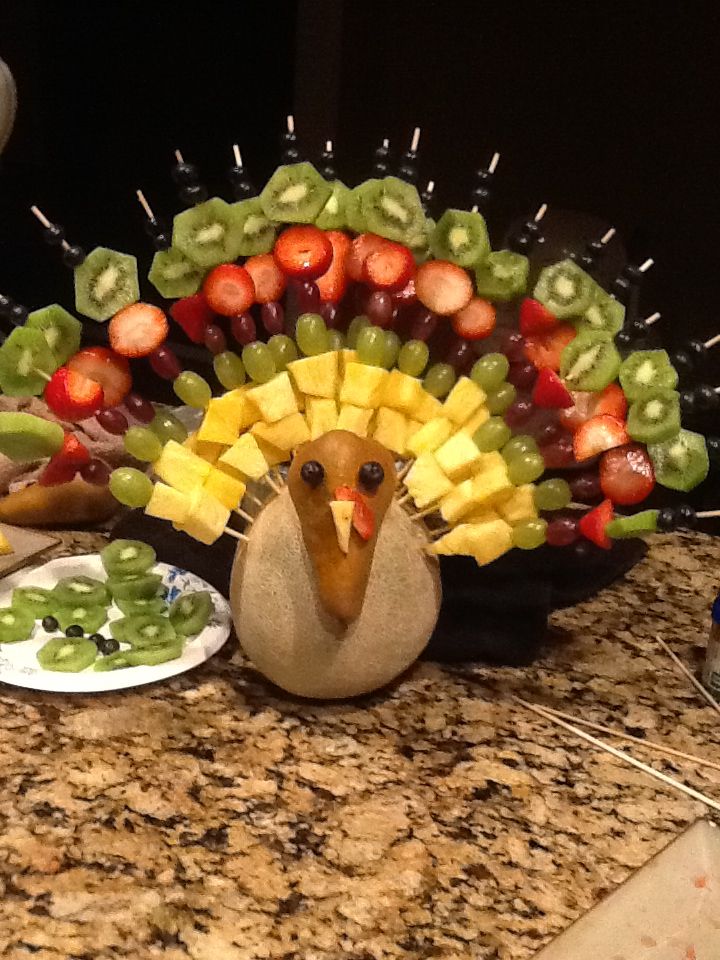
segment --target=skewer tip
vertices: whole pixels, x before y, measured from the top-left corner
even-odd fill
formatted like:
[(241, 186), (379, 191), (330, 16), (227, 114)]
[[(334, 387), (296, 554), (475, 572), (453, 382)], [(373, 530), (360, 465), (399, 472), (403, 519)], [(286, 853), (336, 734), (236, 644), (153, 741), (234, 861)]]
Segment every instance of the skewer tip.
[(293, 134), (295, 131), (295, 123), (293, 115), (288, 115), (286, 119), (287, 123), (287, 129), (290, 134)]
[(325, 148), (327, 153), (332, 152), (333, 148), (333, 144), (332, 140), (326, 140)]
[(644, 263), (638, 267), (639, 272), (644, 273), (652, 267), (655, 262), (653, 258), (648, 258)]
[(540, 207), (536, 213), (533, 220), (537, 223), (541, 221), (544, 217), (547, 211), (548, 207), (547, 203), (543, 203)]
[(390, 141), (387, 137), (382, 140), (382, 146), (385, 150), (389, 149)]
[(235, 162), (238, 167), (242, 167), (242, 159), (240, 149), (238, 144), (233, 144), (233, 151)]
[(178, 163), (184, 163), (184, 159), (182, 154), (180, 150), (176, 149), (174, 152), (174, 155)]
[(414, 130), (410, 147), (410, 152), (416, 152), (418, 148), (421, 132), (421, 128), (417, 126)]
[(490, 162), (488, 166), (488, 172), (493, 175), (496, 170), (500, 159), (500, 152), (495, 152), (492, 157)]
[(612, 227), (601, 237), (600, 242), (602, 245), (606, 245), (616, 234), (616, 228)]
[(662, 316), (660, 312), (656, 311), (645, 319), (643, 322), (646, 326), (650, 326), (657, 322)]

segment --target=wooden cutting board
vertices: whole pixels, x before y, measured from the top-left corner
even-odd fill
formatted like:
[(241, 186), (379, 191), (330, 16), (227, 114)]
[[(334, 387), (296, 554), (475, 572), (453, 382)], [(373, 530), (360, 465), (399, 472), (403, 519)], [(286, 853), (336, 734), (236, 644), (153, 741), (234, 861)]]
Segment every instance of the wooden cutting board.
[(13, 547), (15, 552), (11, 554), (0, 556), (0, 578), (26, 565), (51, 547), (60, 542), (58, 537), (32, 530), (0, 523), (0, 529)]

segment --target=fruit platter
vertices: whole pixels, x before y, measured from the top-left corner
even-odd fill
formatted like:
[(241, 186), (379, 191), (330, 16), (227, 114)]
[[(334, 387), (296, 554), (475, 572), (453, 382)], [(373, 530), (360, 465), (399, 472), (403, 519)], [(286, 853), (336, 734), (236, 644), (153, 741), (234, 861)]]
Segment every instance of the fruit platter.
[[(88, 253), (67, 240), (63, 228), (34, 207), (46, 241), (56, 247), (73, 276), (75, 316), (59, 303), (31, 310), (2, 295), (0, 313), (10, 330), (0, 348), (0, 389), (7, 398), (30, 398), (39, 408), (0, 411), (0, 451), (13, 462), (40, 465), (32, 488), (60, 491), (79, 480), (209, 546), (225, 535), (237, 540), (229, 597), (239, 642), (257, 669), (289, 693), (320, 698), (347, 697), (378, 689), (402, 673), (423, 652), (443, 602), (439, 557), (466, 556), (485, 567), (512, 550), (611, 548), (615, 540), (696, 524), (717, 511), (696, 512), (688, 505), (646, 508), (655, 489), (688, 492), (706, 479), (720, 444), (686, 427), (686, 414), (720, 407), (720, 389), (696, 382), (703, 358), (720, 340), (690, 342), (673, 354), (645, 343), (659, 314), (640, 321), (630, 309), (649, 262), (627, 265), (607, 291), (596, 277), (611, 231), (548, 265), (532, 260), (541, 237), (544, 204), (500, 250), (491, 243), (484, 213), (498, 157), (479, 173), (470, 209), (434, 210), (432, 183), (418, 192), (418, 131), (393, 174), (387, 141), (376, 152), (371, 179), (351, 188), (337, 178), (329, 141), (317, 166), (301, 158), (290, 117), (280, 165), (260, 190), (250, 182), (237, 146), (229, 178), (235, 202), (209, 196), (197, 169), (177, 152), (173, 174), (184, 209), (165, 225), (138, 190), (155, 252), (143, 292), (135, 257), (100, 246)], [(150, 402), (133, 388), (130, 361), (171, 383), (179, 403), (197, 411), (197, 427), (190, 430), (171, 408)], [(115, 466), (89, 452), (79, 433), (90, 421), (121, 441), (125, 461)], [(209, 350), (216, 383), (181, 365), (170, 334)], [(105, 324), (106, 345), (81, 347), (86, 325)], [(122, 667), (138, 657), (114, 650)]]

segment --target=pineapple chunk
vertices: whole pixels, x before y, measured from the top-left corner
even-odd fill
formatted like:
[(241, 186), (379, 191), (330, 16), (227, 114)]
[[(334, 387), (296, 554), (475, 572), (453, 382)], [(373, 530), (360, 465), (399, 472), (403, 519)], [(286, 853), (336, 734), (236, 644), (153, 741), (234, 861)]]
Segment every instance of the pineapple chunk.
[(187, 517), (191, 504), (190, 496), (162, 482), (156, 482), (153, 487), (153, 492), (144, 510), (147, 515), (170, 521), (179, 524), (183, 524)]
[(470, 476), (481, 461), (482, 455), (471, 437), (464, 433), (460, 432), (450, 438), (435, 451), (435, 456), (439, 465), (451, 480), (457, 481), (465, 479)]
[(366, 437), (368, 432), (369, 425), (374, 413), (372, 409), (367, 409), (349, 404), (344, 404), (340, 408), (336, 429), (349, 431), (361, 437)]
[(344, 378), (348, 364), (351, 363), (358, 362), (358, 355), (356, 350), (350, 349), (344, 349), (339, 352), (339, 375), (341, 380)]
[(226, 507), (231, 510), (236, 509), (245, 493), (246, 485), (243, 480), (227, 471), (213, 467), (204, 485), (204, 490), (215, 498)]
[(443, 404), (436, 398), (427, 392), (423, 390), (423, 396), (421, 401), (417, 407), (413, 410), (413, 417), (424, 423), (443, 416)]
[(535, 488), (533, 484), (526, 484), (495, 496), (496, 508), (501, 517), (508, 523), (512, 525), (537, 517), (537, 511), (534, 499)]
[(263, 419), (266, 423), (274, 423), (286, 417), (299, 412), (295, 394), (288, 373), (284, 371), (268, 381), (249, 390), (246, 395), (249, 402), (254, 403)]
[(248, 391), (244, 388), (230, 391), (221, 397), (211, 399), (200, 427), (197, 434), (197, 440), (219, 443), (226, 445), (233, 444), (242, 430), (251, 425), (257, 420), (259, 415), (257, 407), (248, 401), (247, 396)]
[(474, 509), (463, 518), (463, 523), (470, 524), (478, 524), (502, 519), (497, 511), (488, 505), (483, 505)]
[(434, 544), (433, 552), (442, 555), (471, 555), (479, 565), (485, 565), (493, 561), (512, 548), (512, 528), (500, 518), (479, 523), (463, 523), (453, 529)]
[(401, 454), (405, 452), (407, 433), (407, 421), (403, 413), (384, 407), (380, 407), (377, 412), (373, 433), (373, 438), (391, 451)]
[(222, 535), (230, 517), (230, 510), (205, 490), (201, 488), (193, 493), (190, 499), (190, 508), (184, 522), (177, 525), (179, 529), (203, 543), (208, 545), (214, 542)]
[(485, 392), (472, 380), (467, 377), (460, 377), (452, 388), (443, 405), (443, 415), (459, 426), (465, 423), (477, 410), (484, 402), (486, 398)]
[(306, 418), (310, 432), (310, 436), (313, 440), (337, 428), (338, 416), (337, 406), (334, 399), (328, 399), (316, 397), (308, 397), (307, 404)]
[(296, 386), (301, 392), (310, 396), (332, 399), (336, 396), (339, 383), (339, 359), (337, 351), (330, 351), (319, 355), (306, 357), (289, 363), (287, 368)]
[(388, 371), (382, 368), (357, 362), (349, 362), (346, 367), (345, 376), (340, 391), (340, 402), (368, 408), (375, 408), (381, 405), (385, 384), (389, 376)]
[(428, 421), (410, 438), (407, 444), (407, 450), (417, 456), (425, 452), (433, 452), (445, 442), (451, 435), (453, 431), (453, 424), (445, 418), (439, 417)]
[(260, 437), (256, 437), (257, 444), (268, 465), (268, 468), (290, 461), (290, 456), (289, 452), (278, 448)]
[(219, 443), (198, 440), (197, 433), (193, 433), (183, 442), (183, 446), (190, 450), (211, 464), (214, 464), (223, 452), (227, 449), (227, 445)]
[(481, 405), (473, 415), (461, 426), (461, 431), (472, 437), (479, 428), (489, 419), (490, 415), (489, 411), (486, 406)]
[(15, 552), (14, 549), (5, 535), (0, 531), (0, 556), (4, 556), (13, 554)]
[(383, 405), (399, 411), (409, 416), (414, 415), (414, 411), (423, 401), (424, 392), (421, 381), (404, 373), (397, 369), (393, 369), (390, 373), (385, 384), (383, 396)]
[(512, 488), (508, 475), (506, 463), (498, 451), (481, 454), (481, 460), (472, 481), (475, 487), (475, 499), (478, 504), (494, 499), (499, 494)]
[(175, 441), (170, 440), (165, 445), (160, 456), (153, 464), (154, 471), (161, 479), (181, 492), (190, 493), (202, 486), (210, 471), (211, 465), (196, 454)]
[(440, 468), (432, 453), (424, 452), (420, 454), (405, 478), (405, 484), (417, 507), (422, 509), (439, 500), (453, 490), (453, 485)]
[(444, 520), (449, 523), (453, 523), (477, 505), (473, 484), (473, 480), (469, 479), (453, 487), (442, 499), (440, 503), (440, 512)]
[(264, 440), (268, 443), (280, 450), (289, 452), (310, 439), (310, 432), (302, 413), (296, 412), (275, 423), (269, 424), (261, 422), (255, 423), (251, 429), (253, 435)]
[(241, 436), (219, 459), (219, 464), (225, 464), (239, 471), (246, 476), (258, 480), (268, 472), (269, 465), (254, 436), (247, 433)]

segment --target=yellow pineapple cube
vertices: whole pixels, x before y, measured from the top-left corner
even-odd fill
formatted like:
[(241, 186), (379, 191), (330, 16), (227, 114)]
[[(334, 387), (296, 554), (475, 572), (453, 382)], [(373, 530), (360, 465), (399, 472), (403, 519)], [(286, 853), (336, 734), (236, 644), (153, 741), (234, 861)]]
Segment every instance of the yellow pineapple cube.
[(308, 397), (307, 401), (306, 418), (310, 433), (310, 439), (315, 439), (337, 428), (338, 414), (335, 400), (318, 397)]
[(183, 446), (190, 450), (211, 464), (214, 464), (227, 447), (227, 445), (219, 443), (198, 440), (197, 433), (193, 433), (183, 442)]
[(208, 545), (214, 542), (222, 535), (230, 517), (230, 510), (205, 490), (201, 488), (193, 493), (190, 499), (190, 508), (184, 522), (177, 525), (179, 529), (203, 543)]
[(468, 479), (453, 487), (442, 499), (440, 503), (440, 512), (444, 520), (452, 524), (477, 505), (472, 479)]
[(487, 504), (485, 504), (470, 511), (463, 519), (463, 523), (472, 524), (478, 524), (492, 521), (502, 519), (497, 511)]
[(339, 375), (341, 380), (344, 378), (347, 366), (350, 363), (358, 362), (358, 355), (356, 350), (350, 349), (343, 349), (338, 351), (339, 357)]
[(467, 377), (459, 377), (443, 404), (443, 415), (459, 426), (466, 422), (486, 400), (486, 393), (472, 380)]
[(443, 416), (443, 404), (436, 398), (429, 393), (423, 390), (423, 394), (422, 399), (418, 406), (413, 410), (413, 417), (424, 423)]
[(310, 439), (310, 432), (304, 417), (301, 413), (297, 412), (269, 425), (261, 421), (253, 425), (251, 432), (256, 438), (260, 438), (282, 451), (291, 451)]
[(275, 446), (260, 437), (256, 437), (257, 444), (269, 468), (290, 460), (290, 453)]
[(253, 479), (259, 479), (267, 473), (269, 465), (254, 436), (246, 432), (219, 458), (220, 465), (224, 464), (237, 470), (246, 476)]
[(247, 400), (247, 388), (238, 388), (227, 393), (220, 397), (211, 399), (200, 427), (197, 434), (197, 440), (232, 445), (241, 431), (255, 422), (259, 417), (259, 412), (256, 406)]
[(265, 383), (258, 385), (247, 391), (247, 400), (256, 406), (263, 420), (268, 423), (274, 423), (286, 417), (299, 412), (295, 394), (288, 373), (283, 371)]
[(384, 406), (397, 410), (409, 416), (414, 416), (415, 409), (421, 405), (425, 393), (420, 380), (403, 373), (396, 368), (390, 371), (385, 384), (382, 402)]
[(414, 420), (408, 420), (407, 423), (406, 444), (403, 452), (404, 456), (412, 457), (413, 454), (408, 445), (413, 436), (415, 436), (424, 425), (420, 421)]
[(145, 513), (151, 516), (181, 524), (185, 522), (191, 505), (190, 495), (181, 492), (175, 488), (158, 481), (154, 484), (152, 494), (145, 508)]
[(428, 421), (408, 440), (407, 449), (417, 456), (424, 452), (434, 452), (450, 437), (453, 431), (453, 424), (445, 418), (439, 417)]
[(349, 404), (343, 404), (340, 408), (336, 429), (349, 431), (361, 437), (367, 437), (369, 425), (374, 414), (373, 410)]
[(289, 363), (287, 368), (298, 390), (307, 395), (329, 399), (335, 399), (339, 383), (339, 357), (337, 351), (330, 351), (318, 355), (306, 357)]
[(215, 498), (226, 507), (231, 510), (236, 509), (245, 493), (246, 485), (242, 479), (228, 471), (213, 467), (204, 484), (204, 490)]
[(10, 543), (6, 536), (0, 531), (0, 556), (10, 555), (15, 552), (13, 547)]
[(470, 476), (481, 461), (482, 455), (471, 437), (464, 433), (460, 432), (452, 436), (435, 451), (437, 462), (450, 479), (457, 481), (464, 479)]
[(169, 440), (165, 445), (159, 458), (154, 462), (153, 467), (155, 473), (168, 484), (185, 493), (190, 493), (202, 486), (210, 471), (211, 465), (190, 450), (173, 440)]
[(535, 488), (533, 484), (526, 484), (495, 496), (495, 502), (497, 511), (506, 522), (512, 525), (537, 517), (537, 510), (535, 505), (534, 494)]
[(375, 408), (381, 405), (385, 384), (389, 376), (388, 371), (382, 368), (358, 362), (351, 362), (346, 365), (346, 370), (340, 391), (340, 402), (368, 408)]
[(422, 509), (439, 500), (453, 490), (453, 484), (440, 468), (432, 453), (423, 452), (418, 457), (405, 478), (405, 484), (417, 507)]
[(498, 451), (483, 454), (472, 481), (475, 488), (475, 499), (478, 504), (491, 500), (512, 487), (508, 476), (506, 463)]
[(461, 431), (472, 437), (479, 428), (489, 419), (490, 415), (489, 411), (486, 406), (481, 405), (473, 415), (461, 426)]
[(391, 451), (402, 454), (405, 450), (407, 433), (407, 421), (403, 413), (381, 406), (377, 411), (373, 432), (373, 438)]
[(463, 523), (451, 530), (434, 544), (433, 552), (442, 555), (471, 555), (479, 565), (484, 565), (493, 561), (512, 548), (512, 528), (503, 520), (497, 519), (479, 523)]

